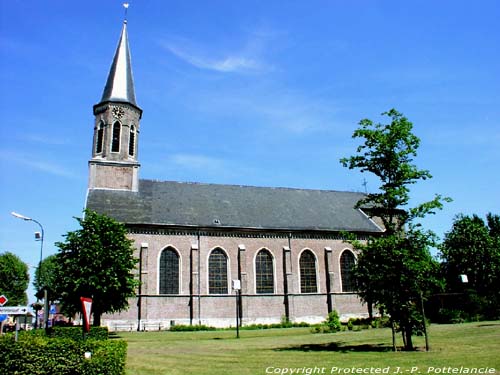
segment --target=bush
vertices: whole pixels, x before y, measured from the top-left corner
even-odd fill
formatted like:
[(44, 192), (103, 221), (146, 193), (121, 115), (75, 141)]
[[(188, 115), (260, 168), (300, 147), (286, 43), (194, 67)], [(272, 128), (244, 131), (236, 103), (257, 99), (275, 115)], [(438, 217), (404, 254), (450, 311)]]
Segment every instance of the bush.
[[(121, 340), (102, 340), (90, 339), (83, 341), (70, 338), (44, 336), (38, 333), (26, 332), (19, 336), (18, 342), (14, 342), (14, 336), (10, 334), (0, 337), (0, 354), (1, 352), (0, 366), (6, 373), (19, 374), (42, 374), (93, 375), (104, 374), (115, 375), (124, 374), (127, 343)], [(85, 359), (84, 352), (92, 352), (91, 359)]]
[(334, 311), (330, 312), (327, 317), (326, 319), (322, 324), (314, 326), (311, 330), (312, 333), (332, 333), (340, 331), (345, 329), (341, 324), (338, 313), (334, 310)]
[[(70, 338), (77, 341), (83, 340), (83, 328), (80, 326), (74, 326), (72, 327), (55, 327), (51, 329), (49, 333), (51, 337), (64, 338)], [(105, 340), (109, 339), (109, 333), (107, 327), (90, 327), (89, 332), (85, 336), (86, 339)]]
[(170, 327), (170, 331), (176, 332), (189, 331), (212, 331), (217, 329), (214, 327), (203, 325), (173, 325)]
[(329, 313), (325, 322), (325, 325), (329, 328), (330, 332), (337, 332), (341, 330), (341, 323), (339, 317), (339, 316), (336, 310), (334, 310)]
[(309, 327), (310, 325), (309, 323), (303, 322), (294, 323), (287, 321), (289, 322), (284, 322), (282, 321), (281, 323), (263, 324), (255, 324), (247, 325), (240, 327), (240, 329), (247, 330), (271, 329), (287, 328), (302, 327)]
[(463, 323), (466, 319), (466, 315), (463, 311), (455, 309), (451, 309), (441, 308), (438, 313), (438, 315), (437, 319), (438, 323), (447, 324), (451, 323), (454, 324), (459, 323)]

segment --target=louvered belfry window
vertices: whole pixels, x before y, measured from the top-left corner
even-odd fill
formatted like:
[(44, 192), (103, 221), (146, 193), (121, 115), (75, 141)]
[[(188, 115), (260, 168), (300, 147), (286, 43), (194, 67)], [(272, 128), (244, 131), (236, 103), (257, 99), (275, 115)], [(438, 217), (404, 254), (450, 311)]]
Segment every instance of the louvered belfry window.
[(163, 250), (160, 257), (159, 278), (159, 294), (179, 294), (179, 257), (178, 252), (171, 248), (166, 248), (168, 249)]
[(273, 258), (271, 254), (268, 250), (263, 249), (259, 251), (256, 257), (255, 261), (256, 283), (256, 293), (259, 294), (270, 293), (274, 293), (274, 279)]
[(317, 291), (316, 263), (315, 255), (309, 250), (305, 250), (301, 255), (299, 260), (300, 274), (300, 281), (301, 293), (316, 293)]
[(103, 149), (103, 135), (104, 131), (103, 127), (104, 127), (103, 123), (101, 122), (98, 127), (97, 133), (96, 148), (96, 153), (102, 153)]
[(135, 152), (135, 137), (136, 135), (135, 128), (132, 124), (130, 128), (129, 141), (129, 156), (134, 156)]
[(341, 255), (340, 260), (340, 266), (342, 286), (342, 292), (356, 292), (356, 285), (354, 273), (355, 257), (353, 253), (349, 250), (345, 250)]
[(213, 250), (209, 257), (209, 294), (228, 294), (228, 276), (227, 263), (228, 265), (227, 257), (225, 253), (222, 249), (216, 248), (218, 249)]
[(120, 150), (120, 141), (121, 125), (119, 122), (115, 122), (113, 126), (112, 138), (111, 151), (114, 152), (119, 152)]

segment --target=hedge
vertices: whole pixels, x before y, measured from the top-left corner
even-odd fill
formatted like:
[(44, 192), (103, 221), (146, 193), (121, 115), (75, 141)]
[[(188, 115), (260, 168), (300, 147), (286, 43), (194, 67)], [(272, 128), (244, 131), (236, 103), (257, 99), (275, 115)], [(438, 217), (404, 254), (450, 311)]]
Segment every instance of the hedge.
[[(88, 339), (84, 341), (67, 338), (42, 336), (36, 333), (27, 332), (19, 336), (18, 342), (14, 342), (14, 335), (10, 334), (0, 337), (0, 368), (8, 374), (31, 374), (36, 375), (40, 374), (77, 375), (96, 375), (100, 374), (115, 375), (125, 374), (125, 363), (127, 348), (126, 342), (121, 340), (104, 340)], [(91, 353), (91, 359), (84, 358), (86, 351)]]

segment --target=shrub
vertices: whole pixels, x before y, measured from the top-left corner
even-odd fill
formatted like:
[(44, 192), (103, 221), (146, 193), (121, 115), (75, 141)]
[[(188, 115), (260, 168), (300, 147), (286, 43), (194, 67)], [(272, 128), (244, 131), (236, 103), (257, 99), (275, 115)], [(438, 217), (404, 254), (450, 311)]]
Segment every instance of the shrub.
[(438, 313), (438, 320), (437, 318), (438, 323), (442, 323), (446, 324), (451, 323), (455, 324), (458, 323), (463, 323), (466, 319), (466, 315), (462, 310), (441, 308)]
[[(65, 337), (48, 337), (37, 333), (26, 332), (19, 336), (18, 342), (14, 342), (14, 336), (10, 334), (0, 337), (1, 366), (7, 373), (18, 374), (61, 374), (76, 375), (80, 374), (91, 375), (104, 374), (115, 375), (124, 374), (127, 342), (120, 340), (102, 340), (90, 339), (83, 341)], [(93, 356), (89, 359), (85, 359), (84, 352), (91, 352)]]
[(203, 325), (173, 325), (170, 327), (170, 331), (176, 332), (187, 331), (212, 331), (217, 329), (214, 327)]
[[(50, 337), (66, 338), (70, 338), (74, 340), (78, 341), (83, 339), (83, 330), (81, 326), (75, 326), (71, 327), (55, 327), (50, 330)], [(86, 339), (107, 340), (109, 337), (108, 327), (90, 327), (89, 332), (85, 336)]]
[(325, 325), (329, 328), (330, 332), (337, 332), (341, 330), (341, 323), (339, 317), (339, 316), (336, 310), (334, 310), (329, 313), (325, 322)]
[(334, 311), (330, 312), (327, 317), (325, 321), (319, 325), (315, 325), (311, 330), (312, 333), (332, 333), (344, 330), (344, 328), (341, 324), (338, 313), (334, 310)]
[(353, 323), (353, 319), (349, 319), (347, 325), (348, 330), (352, 331), (353, 329), (354, 324)]

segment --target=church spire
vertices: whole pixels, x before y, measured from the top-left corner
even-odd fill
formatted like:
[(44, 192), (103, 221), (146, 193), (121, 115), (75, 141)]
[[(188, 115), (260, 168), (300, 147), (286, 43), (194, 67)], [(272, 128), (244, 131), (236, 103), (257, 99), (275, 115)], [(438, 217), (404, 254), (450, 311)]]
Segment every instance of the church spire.
[(142, 110), (138, 107), (136, 102), (127, 32), (127, 21), (124, 20), (120, 38), (114, 56), (101, 100), (93, 108), (95, 119), (92, 152), (92, 157), (89, 163), (89, 189), (110, 189), (117, 190), (138, 191), (139, 174), (138, 150), (139, 146), (140, 122), (142, 115)]
[(130, 52), (128, 43), (127, 24), (127, 20), (124, 20), (120, 38), (118, 43), (101, 100), (101, 103), (110, 101), (115, 102), (124, 102), (129, 103), (137, 107), (132, 71)]

